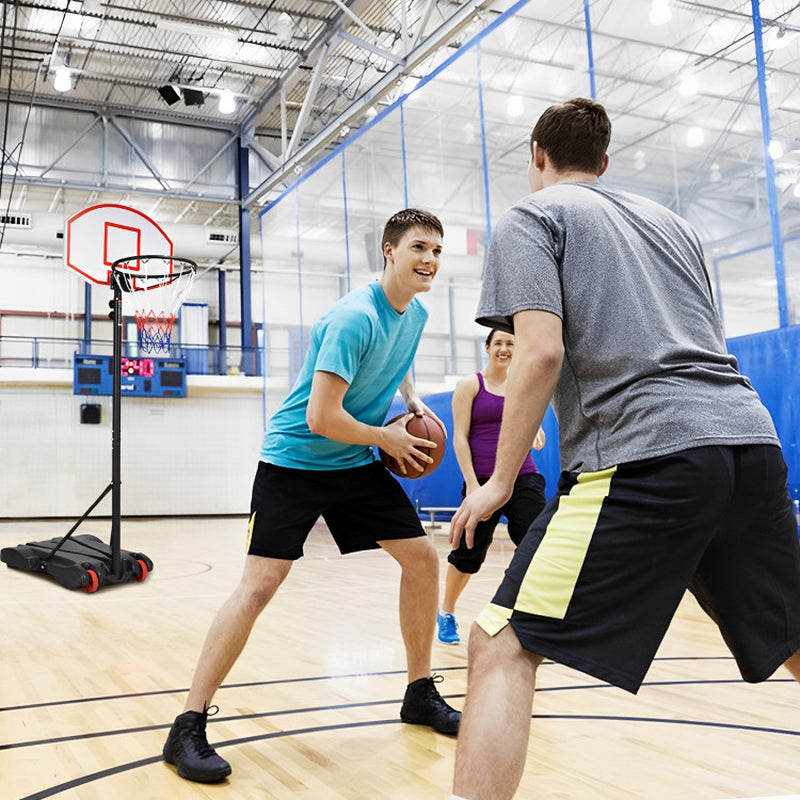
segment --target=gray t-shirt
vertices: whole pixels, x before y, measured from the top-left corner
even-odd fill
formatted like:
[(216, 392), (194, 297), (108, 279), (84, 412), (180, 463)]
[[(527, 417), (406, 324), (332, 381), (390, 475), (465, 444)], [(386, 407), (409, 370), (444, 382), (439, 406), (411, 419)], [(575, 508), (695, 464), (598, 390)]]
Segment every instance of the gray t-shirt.
[(562, 469), (592, 471), (703, 445), (766, 443), (780, 445), (770, 416), (747, 378), (739, 374), (736, 359), (727, 353), (722, 326), (713, 302), (700, 241), (687, 222), (660, 205), (639, 196), (610, 190), (598, 183), (581, 182), (555, 184), (523, 199), (502, 216), (493, 236), (484, 272), (482, 294), (476, 317), (480, 324), (512, 330), (512, 314), (525, 310), (545, 310), (562, 318), (565, 358), (552, 403), (558, 419)]

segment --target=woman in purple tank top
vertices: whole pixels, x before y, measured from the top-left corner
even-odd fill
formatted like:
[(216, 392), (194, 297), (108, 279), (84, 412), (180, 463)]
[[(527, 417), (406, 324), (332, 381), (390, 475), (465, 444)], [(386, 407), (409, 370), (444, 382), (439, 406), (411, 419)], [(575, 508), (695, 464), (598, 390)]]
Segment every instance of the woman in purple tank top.
[[(490, 360), (484, 369), (460, 380), (454, 390), (452, 403), (453, 413), (452, 445), (464, 479), (461, 496), (468, 494), (487, 481), (493, 472), (503, 409), (507, 376), (514, 350), (514, 335), (492, 328), (484, 346)], [(438, 640), (447, 644), (458, 644), (460, 640), (455, 614), (455, 603), (472, 575), (478, 572), (486, 557), (496, 527), (503, 514), (507, 519), (509, 536), (517, 546), (545, 504), (545, 481), (529, 453), (517, 477), (512, 495), (508, 502), (476, 527), (473, 548), (467, 548), (463, 536), (458, 547), (449, 554), (444, 597), (438, 615)], [(540, 429), (532, 445), (537, 451), (544, 446), (544, 432)]]

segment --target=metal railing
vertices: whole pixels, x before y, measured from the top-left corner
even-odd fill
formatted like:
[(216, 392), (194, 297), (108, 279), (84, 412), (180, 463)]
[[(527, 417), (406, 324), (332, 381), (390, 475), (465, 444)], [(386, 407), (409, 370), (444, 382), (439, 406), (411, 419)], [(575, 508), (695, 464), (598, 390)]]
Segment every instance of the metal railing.
[[(295, 353), (293, 358), (288, 348), (245, 348), (233, 346), (177, 344), (171, 347), (168, 353), (152, 355), (185, 359), (189, 375), (221, 375), (238, 374), (252, 376), (286, 377), (292, 383), (302, 360), (302, 354)], [(112, 340), (5, 335), (0, 337), (0, 368), (9, 367), (40, 369), (72, 369), (74, 354), (111, 355), (113, 348)], [(417, 383), (443, 383), (447, 376), (469, 374), (482, 366), (474, 355), (465, 355), (455, 360), (449, 355), (418, 353), (413, 367)], [(136, 340), (123, 342), (123, 355), (129, 357), (143, 356)]]
[[(101, 355), (111, 355), (113, 348), (112, 340), (24, 336), (0, 336), (0, 367), (14, 367), (38, 369), (71, 369), (75, 353)], [(188, 374), (224, 375), (238, 372), (245, 375), (261, 375), (264, 361), (263, 352), (255, 348), (245, 348), (233, 346), (205, 345), (181, 345), (172, 346), (168, 352), (152, 354), (158, 356), (186, 359)], [(123, 341), (123, 355), (130, 357), (142, 355), (137, 341)]]

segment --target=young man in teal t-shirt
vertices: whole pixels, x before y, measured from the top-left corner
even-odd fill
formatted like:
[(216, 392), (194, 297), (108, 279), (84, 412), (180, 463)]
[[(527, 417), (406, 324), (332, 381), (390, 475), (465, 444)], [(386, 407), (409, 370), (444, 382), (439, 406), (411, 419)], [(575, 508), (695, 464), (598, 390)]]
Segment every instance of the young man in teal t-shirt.
[[(435, 415), (422, 403), (409, 373), (428, 314), (415, 295), (429, 291), (438, 270), (444, 228), (434, 215), (415, 209), (403, 209), (388, 220), (383, 233), (384, 271), (378, 281), (347, 294), (313, 326), (308, 352), (294, 388), (267, 425), (253, 489), (247, 555), (242, 581), (211, 623), (183, 713), (176, 718), (163, 751), (166, 762), (176, 765), (180, 776), (196, 782), (218, 782), (231, 773), (230, 765), (208, 745), (205, 732), (209, 703), (243, 648), (256, 619), (302, 554), (307, 534), (322, 516), (342, 554), (381, 547), (400, 563), (403, 584), (414, 589), (400, 594), (400, 616), (407, 658), (408, 684), (400, 714), (404, 722), (427, 725), (442, 733), (457, 734), (461, 715), (440, 697), (431, 672), (431, 654), (438, 599), (438, 557), (402, 487), (373, 456), (373, 445), (404, 463), (409, 475), (433, 460), (419, 449), (434, 444), (410, 435), (404, 426), (413, 414)], [(399, 389), (409, 413), (390, 426), (382, 426), (390, 405)]]

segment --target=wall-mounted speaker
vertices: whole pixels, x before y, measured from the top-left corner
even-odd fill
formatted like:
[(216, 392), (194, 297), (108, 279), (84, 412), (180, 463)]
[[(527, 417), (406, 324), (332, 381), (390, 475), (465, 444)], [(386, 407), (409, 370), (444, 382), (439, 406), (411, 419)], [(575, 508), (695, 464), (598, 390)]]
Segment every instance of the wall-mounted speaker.
[(101, 406), (98, 404), (81, 404), (80, 409), (80, 424), (100, 424), (101, 420)]

